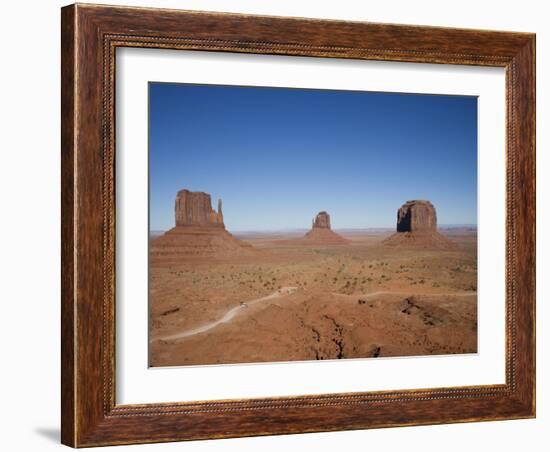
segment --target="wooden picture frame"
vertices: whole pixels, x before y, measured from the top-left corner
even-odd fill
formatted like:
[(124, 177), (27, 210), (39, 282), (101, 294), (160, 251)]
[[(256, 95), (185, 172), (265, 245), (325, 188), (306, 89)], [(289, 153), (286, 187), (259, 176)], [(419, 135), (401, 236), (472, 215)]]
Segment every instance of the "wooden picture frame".
[[(535, 38), (533, 34), (290, 18), (75, 4), (62, 8), (62, 380), (62, 443), (75, 447), (373, 428), (381, 427), (527, 418), (535, 417)], [(506, 383), (501, 385), (336, 394), (309, 396), (135, 405), (115, 404), (115, 128), (114, 120), (115, 50), (119, 47), (137, 47), (338, 58), (503, 67), (506, 71)]]

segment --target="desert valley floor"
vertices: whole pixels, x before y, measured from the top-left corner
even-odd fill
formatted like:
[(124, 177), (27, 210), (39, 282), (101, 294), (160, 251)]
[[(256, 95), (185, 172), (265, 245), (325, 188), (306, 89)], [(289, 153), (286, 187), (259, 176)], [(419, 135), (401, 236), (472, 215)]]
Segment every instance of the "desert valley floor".
[(314, 245), (304, 243), (294, 235), (268, 234), (236, 235), (242, 242), (252, 245), (241, 252), (229, 252), (214, 256), (192, 256), (171, 260), (150, 258), (150, 335), (149, 362), (151, 366), (165, 366), (385, 357), (398, 356), (475, 353), (477, 349), (477, 237), (475, 230), (450, 229), (442, 232), (454, 246), (441, 249), (426, 247), (389, 246), (384, 241), (392, 233), (388, 231), (340, 233), (348, 242), (340, 244)]

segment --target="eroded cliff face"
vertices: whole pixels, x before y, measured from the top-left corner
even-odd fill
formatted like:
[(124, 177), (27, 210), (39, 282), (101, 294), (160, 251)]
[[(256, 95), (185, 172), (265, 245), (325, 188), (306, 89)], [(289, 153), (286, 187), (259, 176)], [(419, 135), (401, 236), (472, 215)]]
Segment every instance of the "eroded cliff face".
[(211, 198), (209, 194), (202, 192), (192, 192), (186, 189), (178, 191), (175, 202), (175, 218), (176, 226), (186, 226), (217, 227), (225, 228), (223, 218), (221, 200), (218, 201), (218, 212), (212, 208)]
[(225, 257), (233, 255), (251, 254), (255, 252), (250, 244), (234, 237), (227, 231), (224, 225), (221, 200), (218, 201), (218, 207), (217, 211), (212, 208), (211, 197), (208, 193), (200, 192), (193, 192), (185, 189), (177, 192), (175, 203), (175, 227), (158, 237), (151, 240), (150, 251), (150, 262), (154, 265), (171, 265), (184, 262), (190, 259), (197, 259), (217, 257)]
[(330, 215), (325, 211), (320, 211), (312, 221), (312, 229), (306, 233), (303, 239), (306, 243), (322, 245), (324, 244), (329, 245), (337, 245), (350, 243), (349, 241), (335, 232), (331, 228), (331, 222)]
[(407, 202), (399, 208), (397, 215), (397, 232), (413, 232), (422, 231), (424, 232), (437, 231), (437, 221), (436, 210), (430, 201), (422, 200), (412, 200)]
[(330, 215), (325, 211), (320, 211), (316, 216), (312, 222), (312, 228), (318, 228), (331, 229)]
[(446, 237), (440, 234), (437, 229), (437, 218), (436, 209), (430, 201), (424, 200), (411, 200), (402, 205), (398, 210), (397, 215), (397, 224), (396, 228), (397, 232), (383, 241), (386, 246), (390, 246), (407, 248), (451, 250), (455, 248), (454, 244)]

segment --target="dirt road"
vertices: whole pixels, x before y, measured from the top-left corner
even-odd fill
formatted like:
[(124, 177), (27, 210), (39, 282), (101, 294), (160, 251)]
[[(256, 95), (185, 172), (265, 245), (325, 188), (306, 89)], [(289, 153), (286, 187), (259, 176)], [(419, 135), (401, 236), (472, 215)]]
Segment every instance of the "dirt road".
[(221, 324), (229, 322), (239, 313), (253, 305), (293, 294), (298, 289), (295, 287), (283, 287), (269, 295), (242, 303), (238, 306), (232, 308), (225, 313), (220, 319), (190, 330), (167, 336), (155, 339), (153, 342), (158, 341), (166, 341), (175, 340), (183, 338), (205, 332), (214, 328)]

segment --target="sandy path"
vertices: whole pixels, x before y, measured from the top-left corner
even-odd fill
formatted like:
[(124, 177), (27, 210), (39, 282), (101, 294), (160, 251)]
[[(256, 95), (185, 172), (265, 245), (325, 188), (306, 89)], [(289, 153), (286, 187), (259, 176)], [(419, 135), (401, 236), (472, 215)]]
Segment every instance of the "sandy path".
[(226, 312), (221, 318), (217, 320), (193, 329), (171, 335), (158, 338), (153, 340), (153, 342), (162, 340), (163, 341), (174, 340), (183, 338), (205, 332), (214, 328), (221, 324), (229, 322), (240, 312), (244, 309), (246, 309), (255, 304), (293, 294), (298, 289), (295, 287), (284, 287), (269, 295), (242, 303)]

